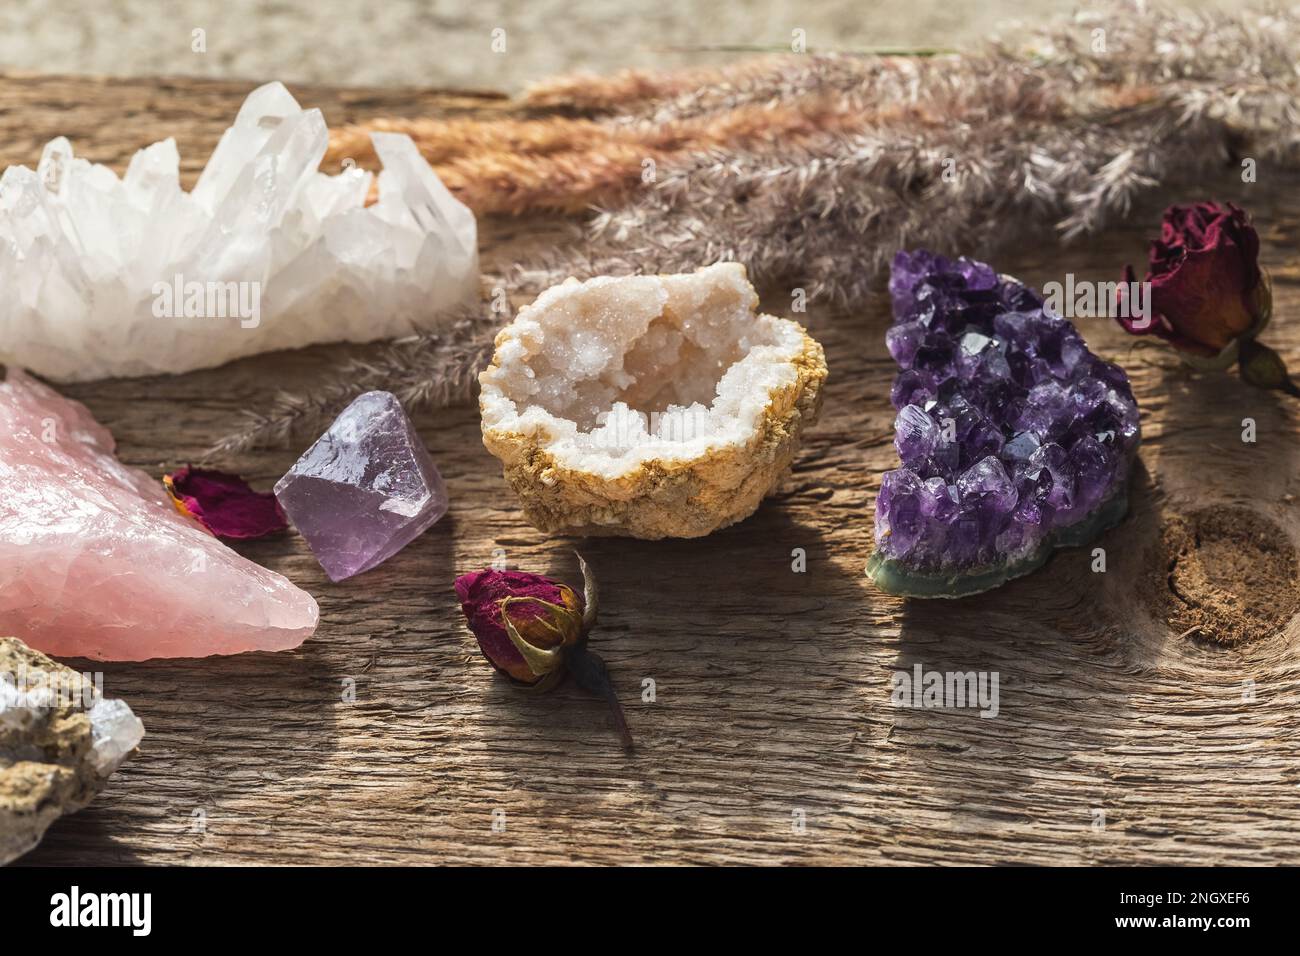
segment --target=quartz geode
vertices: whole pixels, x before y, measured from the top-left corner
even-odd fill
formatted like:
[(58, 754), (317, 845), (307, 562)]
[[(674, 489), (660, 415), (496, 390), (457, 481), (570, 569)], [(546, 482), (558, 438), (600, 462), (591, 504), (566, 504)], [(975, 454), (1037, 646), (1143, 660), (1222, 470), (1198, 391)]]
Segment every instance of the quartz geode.
[(789, 468), (805, 426), (816, 418), (827, 371), (822, 349), (796, 322), (756, 313), (757, 297), (741, 265), (726, 262), (683, 275), (600, 277), (581, 282), (573, 278), (544, 292), (497, 336), (492, 364), (480, 375), (482, 426), (485, 447), (503, 462), (506, 479), (520, 499), (527, 519), (542, 531), (649, 538), (702, 536), (750, 515)]
[(121, 180), (108, 168), (76, 157), (62, 137), (47, 144), (37, 169), (10, 166), (0, 181), (0, 358), (59, 381), (186, 372), (261, 352), (338, 341), (362, 342), (406, 335), (435, 326), (441, 315), (478, 298), (477, 227), (472, 212), (450, 194), (407, 135), (376, 132), (371, 139), (384, 168), (378, 177), (378, 201), (366, 206), (373, 174), (352, 166), (331, 177), (319, 169), (330, 139), (320, 109), (302, 109), (282, 84), (269, 83), (251, 92), (210, 157), (192, 192), (181, 189), (177, 145), (170, 138), (137, 152)]
[(62, 815), (74, 812), (88, 804), (141, 741), (145, 728), (123, 701), (102, 698), (92, 679), (55, 662), (14, 638), (0, 638), (0, 866), (35, 848), (48, 827)]
[(1124, 371), (1092, 354), (1071, 322), (1044, 311), (1042, 299), (1034, 290), (980, 262), (915, 252), (896, 255), (889, 284), (895, 316), (886, 344), (900, 368), (891, 392), (897, 416), (894, 442), (903, 466), (884, 475), (876, 505), (876, 551), (868, 565), (867, 574), (885, 591), (917, 597), (951, 597), (989, 589), (1042, 564), (1055, 547), (1082, 544), (1125, 515), (1128, 470), (1140, 437), (1138, 410)]

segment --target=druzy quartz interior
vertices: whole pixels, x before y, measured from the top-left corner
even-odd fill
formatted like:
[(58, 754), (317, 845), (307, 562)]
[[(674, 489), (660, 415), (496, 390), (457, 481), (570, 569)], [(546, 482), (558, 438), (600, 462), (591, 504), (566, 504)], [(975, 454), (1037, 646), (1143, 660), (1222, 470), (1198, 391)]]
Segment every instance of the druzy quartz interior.
[(332, 580), (339, 581), (375, 567), (405, 547), (444, 515), (449, 503), (443, 479), (395, 396), (387, 392), (371, 391), (356, 398), (275, 486), (275, 496)]
[(827, 369), (823, 349), (794, 321), (757, 313), (759, 298), (740, 263), (721, 262), (685, 274), (571, 278), (543, 292), (497, 335), (492, 363), (479, 377), (484, 446), (503, 463), (505, 477), (532, 525), (544, 531), (645, 538), (698, 537), (748, 517), (790, 468), (804, 429), (817, 418)]
[(895, 320), (887, 335), (887, 346), (900, 368), (890, 395), (896, 409), (895, 444), (902, 466), (885, 474), (875, 508), (876, 551), (868, 565), (868, 575), (886, 591), (922, 597), (951, 597), (992, 588), (1043, 563), (1054, 547), (1083, 543), (1126, 513), (1126, 477), (1140, 437), (1138, 412), (1125, 372), (1092, 354), (1071, 322), (1045, 311), (1036, 291), (970, 258), (951, 260), (922, 250), (897, 254), (889, 281)]

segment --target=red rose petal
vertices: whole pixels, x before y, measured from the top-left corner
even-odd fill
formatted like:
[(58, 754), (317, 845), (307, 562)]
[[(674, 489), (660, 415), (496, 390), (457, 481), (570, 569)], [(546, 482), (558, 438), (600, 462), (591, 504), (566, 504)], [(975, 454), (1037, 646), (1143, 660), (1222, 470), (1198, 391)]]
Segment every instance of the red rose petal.
[(286, 530), (289, 523), (273, 494), (254, 491), (240, 476), (184, 466), (163, 477), (164, 484), (178, 512), (193, 518), (216, 537), (243, 540), (260, 538)]

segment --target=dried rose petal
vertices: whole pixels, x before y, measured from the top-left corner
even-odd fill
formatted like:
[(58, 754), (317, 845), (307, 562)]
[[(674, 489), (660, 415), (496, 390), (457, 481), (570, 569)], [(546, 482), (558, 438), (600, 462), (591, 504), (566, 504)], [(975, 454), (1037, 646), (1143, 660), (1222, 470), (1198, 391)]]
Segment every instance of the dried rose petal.
[(272, 493), (255, 491), (240, 477), (226, 473), (183, 466), (173, 473), (164, 475), (163, 482), (178, 512), (192, 518), (217, 537), (231, 539), (256, 539), (287, 530), (288, 521)]

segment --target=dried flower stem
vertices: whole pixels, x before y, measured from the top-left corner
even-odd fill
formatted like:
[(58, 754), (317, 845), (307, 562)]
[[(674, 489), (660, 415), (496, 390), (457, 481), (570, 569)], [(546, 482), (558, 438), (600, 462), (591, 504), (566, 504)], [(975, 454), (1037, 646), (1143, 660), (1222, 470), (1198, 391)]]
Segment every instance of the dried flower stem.
[[(1121, 2), (974, 55), (919, 57), (790, 56), (762, 58), (729, 67), (661, 74), (627, 73), (607, 80), (561, 79), (530, 90), (525, 104), (604, 114), (598, 121), (557, 116), (539, 120), (388, 122), (413, 134), (449, 184), (479, 211), (578, 210), (597, 200), (606, 205), (570, 245), (538, 253), (512, 270), (511, 293), (536, 292), (568, 276), (688, 271), (722, 259), (744, 262), (758, 284), (803, 288), (809, 297), (846, 307), (862, 306), (878, 290), (880, 276), (897, 248), (922, 245), (949, 252), (986, 253), (1000, 238), (1054, 225), (1065, 240), (1101, 228), (1143, 192), (1239, 155), (1238, 150), (1282, 164), (1300, 165), (1300, 75), (1294, 60), (1300, 41), (1300, 9), (1193, 14)], [(344, 370), (345, 378), (311, 396), (282, 396), (273, 409), (221, 446), (227, 450), (278, 438), (366, 387), (388, 387), (419, 405), (470, 397), (473, 371), (489, 357), (495, 322), (466, 325)], [(332, 153), (361, 153), (360, 128), (349, 128)], [(650, 157), (658, 166), (655, 184), (641, 184), (642, 162)], [(1108, 26), (1106, 49), (1093, 49), (1094, 26)]]
[(364, 348), (372, 354), (352, 358), (339, 368), (331, 380), (307, 393), (280, 392), (265, 411), (247, 414), (245, 424), (213, 445), (204, 455), (205, 460), (258, 447), (282, 446), (333, 419), (353, 399), (366, 391), (381, 389), (393, 392), (408, 411), (464, 404), (471, 400), (477, 384), (477, 374), (490, 360), (493, 338), (502, 318), (484, 308), (454, 317), (445, 329)]
[(372, 129), (409, 134), (448, 188), (478, 214), (521, 214), (540, 211), (574, 214), (588, 211), (593, 204), (619, 200), (646, 178), (649, 164), (669, 165), (683, 156), (716, 147), (745, 148), (797, 143), (822, 134), (857, 130), (882, 115), (882, 111), (862, 111), (826, 97), (802, 102), (797, 107), (748, 105), (720, 115), (653, 123), (613, 125), (563, 117), (534, 120), (502, 120), (479, 123), (462, 119), (385, 120), (343, 129), (332, 140), (326, 160), (350, 157), (363, 164), (377, 161), (368, 135)]
[(770, 76), (784, 68), (791, 57), (782, 56), (767, 58), (752, 58), (725, 65), (692, 68), (672, 71), (625, 70), (611, 76), (581, 74), (558, 77), (533, 84), (523, 93), (523, 105), (539, 109), (559, 109), (584, 112), (608, 112), (623, 111), (636, 104), (659, 101), (701, 88), (731, 85), (756, 76)]

